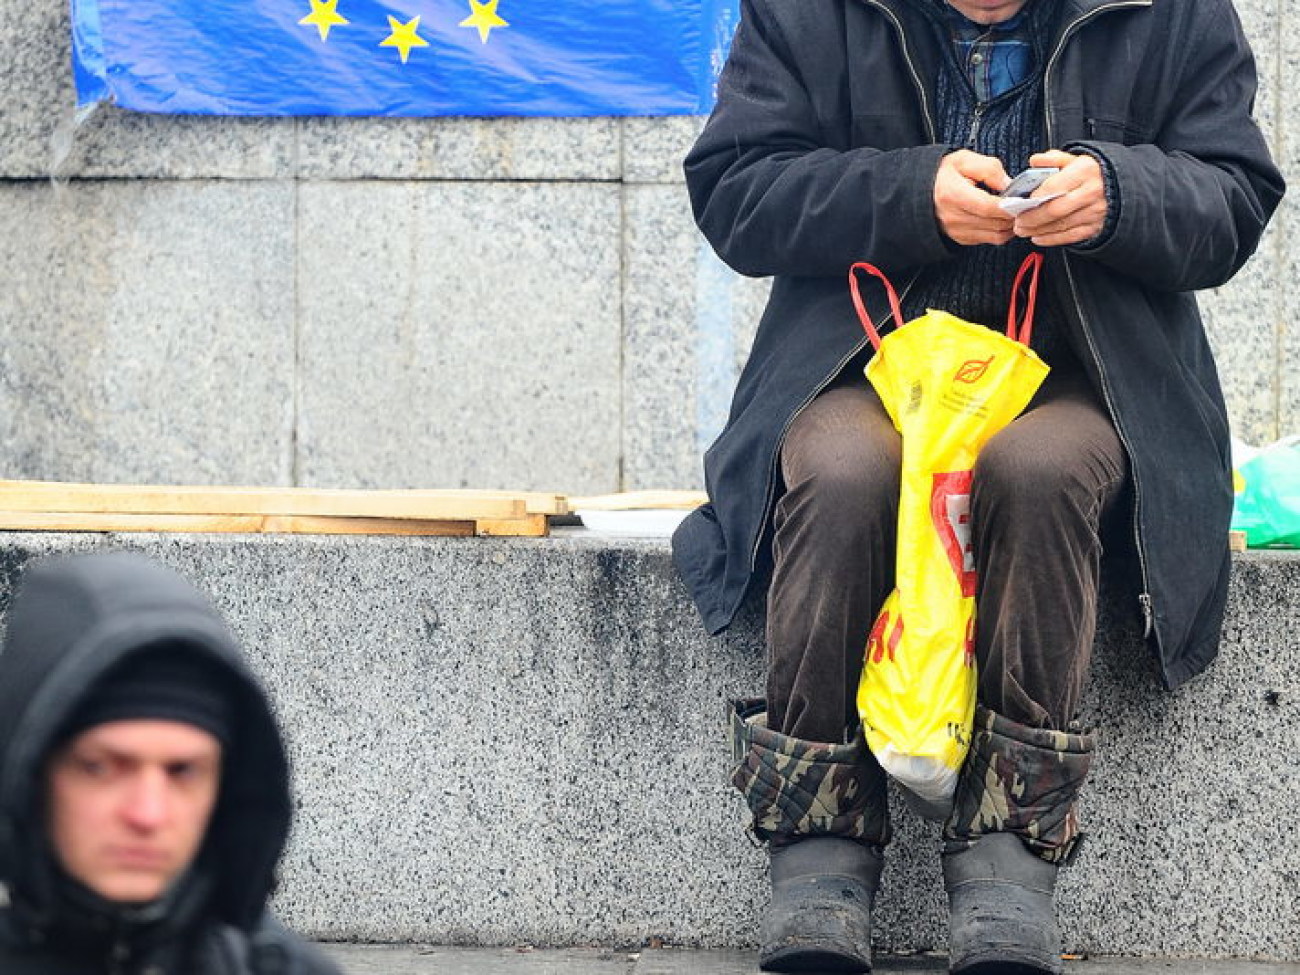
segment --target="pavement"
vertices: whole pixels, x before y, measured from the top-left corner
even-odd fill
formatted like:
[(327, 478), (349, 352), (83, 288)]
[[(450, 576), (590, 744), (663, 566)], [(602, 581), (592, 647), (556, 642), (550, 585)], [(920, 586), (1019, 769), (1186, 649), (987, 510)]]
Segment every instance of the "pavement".
[[(623, 951), (602, 949), (464, 948), (411, 945), (358, 945), (322, 944), (323, 950), (338, 962), (347, 975), (759, 975), (754, 952), (694, 950), (669, 948)], [(1300, 963), (1249, 961), (1122, 958), (1067, 959), (1065, 975), (1296, 975), (1300, 975)], [(946, 956), (928, 953), (906, 957), (886, 956), (875, 959), (875, 975), (904, 975), (908, 973), (946, 973)]]

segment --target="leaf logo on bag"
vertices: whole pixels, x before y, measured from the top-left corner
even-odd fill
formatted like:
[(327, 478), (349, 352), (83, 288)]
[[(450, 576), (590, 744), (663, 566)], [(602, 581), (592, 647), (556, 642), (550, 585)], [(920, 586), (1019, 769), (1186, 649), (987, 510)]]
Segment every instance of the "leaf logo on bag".
[(962, 364), (954, 377), (955, 382), (974, 384), (984, 377), (995, 358), (994, 355), (985, 360), (969, 360)]

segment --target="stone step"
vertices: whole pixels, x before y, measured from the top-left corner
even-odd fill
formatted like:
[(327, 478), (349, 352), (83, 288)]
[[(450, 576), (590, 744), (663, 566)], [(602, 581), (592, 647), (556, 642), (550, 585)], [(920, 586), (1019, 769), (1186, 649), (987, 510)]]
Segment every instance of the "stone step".
[[(576, 529), (545, 539), (416, 539), (372, 537), (8, 534), (0, 558), (0, 585), (11, 586), (25, 561), (43, 554), (111, 547), (138, 549), (176, 567), (210, 594), (248, 647), (290, 734), (300, 808), (276, 906), (291, 925), (321, 940), (476, 945), (637, 946), (652, 940), (704, 948), (750, 948), (765, 895), (764, 857), (743, 835), (746, 811), (727, 783), (724, 705), (762, 688), (762, 640), (752, 615), (719, 640), (706, 637), (672, 568), (666, 540), (603, 537)], [(1067, 949), (1084, 954), (1300, 961), (1300, 834), (1290, 823), (1300, 805), (1300, 557), (1282, 552), (1237, 555), (1223, 653), (1211, 671), (1174, 694), (1163, 692), (1129, 618), (1105, 613), (1085, 713), (1101, 734), (1101, 749), (1080, 811), (1089, 840), (1061, 883), (1060, 912)], [(877, 919), (881, 951), (943, 950), (945, 935), (936, 832), (896, 805), (896, 828)]]
[[(603, 949), (458, 948), (399, 945), (330, 945), (321, 946), (344, 970), (345, 975), (758, 975), (756, 956), (753, 952), (666, 949), (626, 952)], [(1172, 960), (1144, 958), (1089, 958), (1065, 962), (1066, 975), (1152, 975), (1175, 972), (1179, 975), (1300, 975), (1300, 964), (1267, 962)], [(875, 956), (873, 971), (878, 975), (903, 975), (907, 973), (945, 973), (947, 959), (939, 952), (915, 956)]]

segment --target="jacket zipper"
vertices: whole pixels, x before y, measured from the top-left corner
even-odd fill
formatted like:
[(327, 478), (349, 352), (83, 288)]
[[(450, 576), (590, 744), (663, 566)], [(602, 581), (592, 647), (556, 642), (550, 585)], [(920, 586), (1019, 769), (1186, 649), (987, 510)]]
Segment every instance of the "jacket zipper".
[(986, 103), (980, 102), (975, 107), (967, 142), (967, 148), (973, 151), (977, 151), (978, 145), (978, 137), (986, 107)]
[[(1088, 321), (1078, 294), (1069, 256), (1062, 254), (1062, 263), (1089, 350), (1101, 381), (1102, 393), (1109, 416), (1129, 458), (1133, 457), (1132, 445), (1118, 421), (1109, 384), (1098, 354)], [(1142, 493), (1134, 465), (1130, 462), (1130, 476), (1133, 486), (1134, 500), (1133, 531), (1143, 591), (1137, 596), (1143, 620), (1143, 638), (1150, 638), (1154, 630), (1154, 609), (1150, 588), (1147, 561), (1139, 527), (1142, 502)]]
[(863, 0), (866, 4), (879, 10), (892, 24), (898, 35), (906, 64), (921, 102), (929, 140), (933, 144), (938, 142), (937, 132), (929, 102), (929, 97), (921, 81), (920, 75), (912, 58), (903, 26), (893, 11), (878, 0)]
[[(1094, 340), (1091, 328), (1079, 297), (1069, 255), (1062, 253), (1062, 260), (1071, 294), (1091, 357), (1100, 379), (1102, 396), (1112, 423), (1129, 458), (1134, 457), (1131, 443), (1118, 421), (1109, 382)], [(1049, 58), (1044, 73), (1044, 109), (1047, 146), (1055, 146), (1051, 91), (1052, 71), (1066, 45), (1080, 26), (1100, 14), (1118, 9), (1151, 6), (1151, 0), (1124, 0), (1099, 7), (1069, 24), (1063, 32), (1055, 49)], [(1130, 473), (1134, 494), (1133, 533), (1141, 580), (1142, 591), (1137, 598), (1142, 615), (1144, 640), (1155, 634), (1154, 606), (1151, 594), (1147, 559), (1139, 527), (1142, 502), (1142, 493), (1135, 466), (1130, 462)]]

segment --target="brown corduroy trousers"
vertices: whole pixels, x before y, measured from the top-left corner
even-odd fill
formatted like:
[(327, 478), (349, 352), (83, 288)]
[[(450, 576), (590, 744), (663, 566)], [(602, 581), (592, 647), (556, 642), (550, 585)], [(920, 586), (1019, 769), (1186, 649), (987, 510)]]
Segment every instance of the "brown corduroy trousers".
[[(974, 467), (971, 503), (972, 540), (976, 561), (978, 699), (985, 707), (1029, 727), (1064, 729), (1074, 717), (1088, 671), (1095, 628), (1101, 553), (1100, 528), (1121, 493), (1127, 477), (1127, 456), (1106, 412), (1083, 376), (1051, 374), (1028, 409), (987, 444)], [(775, 508), (774, 563), (768, 603), (768, 728), (805, 740), (842, 743), (858, 723), (855, 698), (869, 630), (885, 597), (893, 589), (901, 441), (873, 388), (859, 375), (839, 379), (797, 415), (785, 437), (780, 460), (785, 489)]]

